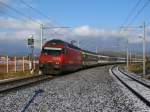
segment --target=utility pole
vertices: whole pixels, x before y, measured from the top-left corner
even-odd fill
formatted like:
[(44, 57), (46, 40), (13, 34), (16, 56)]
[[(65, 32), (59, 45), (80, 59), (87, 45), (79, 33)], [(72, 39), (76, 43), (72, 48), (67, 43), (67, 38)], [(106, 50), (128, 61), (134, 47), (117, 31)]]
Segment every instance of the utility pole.
[(146, 51), (146, 36), (145, 31), (146, 33), (146, 27), (145, 29), (146, 26), (144, 21), (143, 26), (144, 33), (143, 40), (143, 75), (146, 75), (146, 53), (145, 55)]
[[(129, 40), (127, 36), (127, 40), (126, 51), (126, 68), (128, 72), (129, 69)], [(129, 27), (123, 27), (123, 26), (120, 28), (125, 28), (126, 31), (128, 31)]]
[(142, 37), (143, 43), (143, 61), (142, 59), (143, 65), (143, 76), (146, 75), (146, 26), (145, 21), (142, 26), (139, 27), (142, 28), (143, 28), (143, 36), (139, 36), (141, 39)]
[(130, 57), (129, 61), (130, 59), (130, 64), (132, 64), (132, 55), (130, 50)]
[(126, 60), (127, 72), (129, 68), (129, 41), (127, 37), (127, 41), (126, 54)]
[(43, 24), (40, 25), (41, 35), (41, 48), (42, 50), (43, 42)]
[[(146, 24), (145, 24), (145, 21), (142, 26), (139, 27), (139, 26), (135, 28), (143, 28), (144, 31), (143, 31), (143, 36), (142, 36), (142, 39), (143, 39), (143, 60), (142, 61), (143, 61), (143, 76), (146, 75)], [(127, 61), (127, 66), (128, 66), (128, 61)], [(127, 51), (129, 50), (127, 49)], [(128, 58), (128, 56), (127, 57)], [(127, 59), (127, 60), (129, 60)], [(141, 37), (141, 36), (140, 36)], [(127, 45), (128, 46), (128, 45)]]

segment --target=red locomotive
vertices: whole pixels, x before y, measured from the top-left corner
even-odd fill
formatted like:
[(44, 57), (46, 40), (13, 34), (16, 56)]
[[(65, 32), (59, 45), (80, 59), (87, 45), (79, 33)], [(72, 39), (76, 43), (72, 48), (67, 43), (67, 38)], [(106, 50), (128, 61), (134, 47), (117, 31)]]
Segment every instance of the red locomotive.
[(98, 55), (95, 53), (94, 53), (87, 51), (81, 49), (69, 43), (65, 42), (61, 40), (55, 39), (54, 39), (45, 43), (45, 45), (43, 46), (39, 60), (39, 67), (40, 71), (44, 74), (59, 74), (63, 72), (69, 72), (78, 70), (84, 68), (94, 66), (98, 64)]

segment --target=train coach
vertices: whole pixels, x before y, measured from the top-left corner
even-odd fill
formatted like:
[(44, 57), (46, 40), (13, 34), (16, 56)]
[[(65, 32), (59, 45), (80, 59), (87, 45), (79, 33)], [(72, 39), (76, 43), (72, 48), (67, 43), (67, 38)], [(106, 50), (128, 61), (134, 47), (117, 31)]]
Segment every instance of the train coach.
[(44, 74), (59, 74), (63, 72), (70, 72), (75, 71), (80, 69), (89, 67), (94, 66), (98, 64), (98, 59), (99, 59), (97, 54), (95, 53), (83, 50), (71, 44), (61, 40), (57, 39), (52, 39), (54, 40), (47, 41), (44, 45), (41, 52), (39, 59), (39, 67), (40, 71)]

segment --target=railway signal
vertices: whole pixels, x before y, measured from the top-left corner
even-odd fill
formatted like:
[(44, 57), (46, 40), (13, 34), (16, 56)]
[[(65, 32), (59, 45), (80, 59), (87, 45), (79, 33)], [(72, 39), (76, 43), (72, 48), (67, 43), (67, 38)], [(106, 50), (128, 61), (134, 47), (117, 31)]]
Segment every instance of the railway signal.
[(28, 44), (29, 46), (33, 46), (34, 44), (34, 39), (32, 38), (28, 38)]
[(34, 40), (33, 35), (30, 35), (28, 39), (28, 45), (31, 50), (30, 57), (29, 55), (30, 59), (29, 67), (32, 71), (33, 69), (33, 63), (34, 49)]

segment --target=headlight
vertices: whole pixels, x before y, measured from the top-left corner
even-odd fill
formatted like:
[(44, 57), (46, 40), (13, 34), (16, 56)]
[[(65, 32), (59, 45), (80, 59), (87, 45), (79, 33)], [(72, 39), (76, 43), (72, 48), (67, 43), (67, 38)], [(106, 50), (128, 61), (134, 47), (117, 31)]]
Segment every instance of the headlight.
[(59, 62), (56, 62), (56, 64), (59, 64)]

